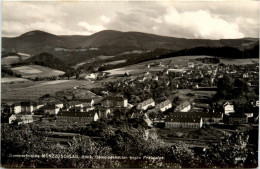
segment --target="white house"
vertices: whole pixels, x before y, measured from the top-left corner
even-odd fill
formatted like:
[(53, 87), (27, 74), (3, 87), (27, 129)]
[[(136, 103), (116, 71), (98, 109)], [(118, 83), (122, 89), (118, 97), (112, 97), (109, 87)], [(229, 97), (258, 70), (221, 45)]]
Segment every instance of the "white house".
[(99, 118), (98, 113), (96, 112), (90, 112), (86, 113), (84, 112), (76, 112), (60, 111), (57, 115), (57, 121), (69, 122), (76, 123), (87, 123), (96, 122)]
[(173, 116), (175, 115), (171, 116), (167, 118), (166, 117), (165, 124), (165, 128), (201, 128), (203, 126), (203, 122), (202, 118), (196, 117), (193, 118), (185, 116)]
[(152, 98), (150, 99), (149, 99), (138, 104), (136, 108), (138, 110), (147, 110), (149, 106), (150, 107), (154, 107), (155, 106), (155, 102)]
[(16, 116), (12, 114), (13, 115), (8, 115), (8, 117), (6, 117), (9, 124), (11, 124), (16, 120)]
[(169, 109), (172, 108), (172, 104), (170, 100), (169, 101), (168, 99), (164, 101), (155, 106), (155, 108), (161, 110), (159, 111), (164, 112)]
[(194, 62), (188, 62), (188, 67), (190, 68), (194, 68)]
[(96, 79), (97, 77), (98, 76), (94, 73), (90, 73), (92, 74), (87, 74), (85, 77), (85, 79)]
[(18, 124), (25, 124), (32, 123), (33, 122), (33, 118), (32, 115), (16, 115), (16, 118), (18, 122)]
[(183, 102), (177, 106), (174, 110), (174, 112), (187, 112), (191, 110), (191, 104), (187, 101), (185, 101)]
[(10, 108), (10, 112), (16, 114), (21, 113), (22, 109), (21, 108), (21, 104), (19, 103), (14, 103)]
[(226, 102), (226, 104), (225, 102), (223, 106), (224, 110), (224, 114), (229, 115), (230, 113), (234, 113), (235, 112), (234, 109), (234, 105), (229, 103), (230, 102)]
[(253, 117), (253, 113), (244, 113), (247, 117), (248, 118), (249, 118)]

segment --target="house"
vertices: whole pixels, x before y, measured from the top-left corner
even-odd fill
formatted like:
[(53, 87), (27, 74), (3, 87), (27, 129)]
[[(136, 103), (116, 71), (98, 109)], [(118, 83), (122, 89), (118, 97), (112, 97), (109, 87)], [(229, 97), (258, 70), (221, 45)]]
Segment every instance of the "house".
[(162, 112), (164, 112), (169, 109), (172, 108), (172, 104), (170, 100), (169, 101), (168, 99), (164, 101), (155, 106), (155, 108), (161, 111)]
[(69, 110), (71, 108), (79, 107), (83, 107), (83, 104), (79, 101), (71, 101), (69, 103), (68, 101), (68, 106)]
[(190, 68), (194, 68), (194, 62), (188, 62), (188, 67)]
[(46, 114), (54, 115), (58, 114), (58, 113), (60, 109), (60, 107), (58, 107), (54, 104), (49, 104), (43, 107), (45, 115)]
[(157, 75), (153, 75), (152, 78), (153, 79), (151, 80), (158, 81), (159, 77)]
[(193, 117), (193, 118), (189, 116), (179, 116), (174, 115), (167, 117), (165, 120), (165, 128), (201, 128), (203, 126), (203, 122), (202, 118), (197, 117)]
[(234, 113), (235, 112), (234, 109), (234, 105), (229, 103), (230, 102), (227, 102), (223, 104), (224, 112), (225, 115), (229, 115), (230, 113)]
[(109, 113), (110, 115), (111, 113), (111, 109), (106, 107), (99, 107), (98, 110), (98, 114), (100, 118), (103, 117), (107, 117)]
[(211, 112), (213, 113), (207, 112), (192, 112), (191, 111), (190, 116), (194, 116), (194, 115), (198, 117), (202, 118), (204, 124), (205, 123), (219, 123), (223, 121), (223, 113), (215, 113)]
[(154, 66), (161, 66), (162, 64), (160, 60), (156, 60), (154, 63)]
[(186, 112), (190, 111), (191, 107), (191, 105), (188, 101), (184, 101), (180, 103), (174, 110), (174, 112)]
[(102, 100), (101, 105), (104, 107), (124, 107), (126, 108), (128, 104), (128, 100), (126, 99), (122, 96), (107, 96), (106, 98)]
[(247, 73), (243, 73), (242, 77), (245, 78), (249, 78), (249, 74)]
[(16, 119), (18, 122), (18, 124), (25, 124), (32, 123), (33, 122), (33, 118), (32, 115), (16, 115)]
[(150, 120), (146, 113), (145, 113), (143, 117), (144, 122), (145, 122), (148, 127), (152, 127), (153, 122)]
[(21, 104), (21, 112), (32, 113), (33, 111), (33, 103), (29, 101), (27, 102), (23, 102), (19, 103)]
[(57, 117), (57, 121), (67, 122), (78, 123), (87, 123), (96, 122), (99, 118), (98, 114), (97, 112), (93, 112), (93, 111), (87, 113), (85, 112), (75, 112), (65, 111), (61, 111), (57, 114), (56, 119)]
[(250, 118), (254, 116), (254, 114), (252, 113), (243, 113), (248, 117), (246, 118)]
[(2, 123), (7, 123), (11, 124), (16, 120), (16, 116), (13, 114), (5, 114), (7, 115), (2, 115), (1, 118)]
[(44, 103), (42, 102), (34, 102), (32, 103), (33, 109), (33, 111), (37, 110), (44, 106)]
[(226, 120), (224, 120), (230, 124), (239, 124), (248, 123), (248, 118), (245, 114), (239, 113), (230, 113), (229, 116), (226, 116)]
[(21, 113), (22, 109), (21, 107), (21, 103), (19, 102), (15, 102), (17, 103), (12, 104), (10, 108), (10, 112), (14, 114), (16, 114)]
[(1, 103), (1, 113), (10, 113), (10, 106), (9, 105), (2, 102)]
[(150, 107), (154, 107), (155, 106), (155, 102), (152, 98), (150, 99), (149, 99), (138, 104), (136, 107), (137, 110), (146, 110)]
[(87, 74), (85, 77), (85, 79), (92, 79), (93, 80), (97, 78), (97, 75), (94, 73), (90, 73), (92, 74)]
[(55, 106), (60, 108), (60, 109), (64, 107), (64, 105), (61, 101), (57, 100), (51, 102), (48, 104), (54, 104)]
[(81, 102), (83, 106), (84, 107), (88, 106), (92, 107), (94, 104), (94, 100), (90, 98), (91, 99), (77, 99), (77, 101)]

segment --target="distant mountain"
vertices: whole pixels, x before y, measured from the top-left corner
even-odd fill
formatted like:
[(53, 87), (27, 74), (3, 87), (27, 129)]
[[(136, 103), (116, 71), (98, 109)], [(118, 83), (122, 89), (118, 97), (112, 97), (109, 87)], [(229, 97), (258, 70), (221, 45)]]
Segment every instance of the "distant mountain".
[[(76, 63), (93, 56), (104, 55), (116, 55), (127, 51), (140, 50), (153, 50), (159, 48), (161, 48), (178, 51), (186, 48), (203, 47), (219, 47), (224, 46), (235, 47), (242, 49), (254, 46), (258, 38), (228, 39), (215, 40), (201, 39), (190, 39), (169, 37), (137, 32), (123, 32), (111, 30), (106, 30), (87, 36), (78, 36), (74, 35), (70, 36), (59, 36), (41, 31), (33, 31), (25, 33), (18, 37), (10, 38), (2, 37), (2, 50), (6, 52), (21, 52), (33, 55), (44, 52), (49, 52), (68, 64), (72, 60)], [(87, 49), (91, 47), (99, 49), (97, 51), (83, 50), (79, 52), (72, 51), (68, 49)], [(61, 48), (62, 50), (57, 50), (57, 48)]]

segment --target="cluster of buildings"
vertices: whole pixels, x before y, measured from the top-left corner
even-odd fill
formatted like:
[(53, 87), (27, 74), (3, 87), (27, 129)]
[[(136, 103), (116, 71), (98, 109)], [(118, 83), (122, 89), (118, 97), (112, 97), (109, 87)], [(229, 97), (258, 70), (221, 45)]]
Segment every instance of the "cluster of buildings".
[[(63, 102), (57, 100), (45, 102), (18, 102), (11, 104), (13, 105), (2, 104), (1, 113), (7, 113), (8, 115), (3, 118), (7, 123), (11, 123), (15, 121), (19, 121), (18, 124), (25, 123), (30, 123), (34, 121), (34, 116), (41, 115), (55, 115), (57, 122), (84, 123), (89, 123), (97, 121), (101, 118), (105, 117), (106, 118), (114, 116), (113, 112), (118, 111), (125, 115), (124, 117), (132, 119), (138, 118), (144, 120), (147, 125), (150, 126), (162, 123), (167, 128), (201, 128), (204, 124), (221, 123), (225, 122), (230, 124), (239, 123), (247, 123), (249, 118), (254, 118), (254, 121), (258, 119), (258, 115), (253, 114), (253, 112), (241, 113), (235, 112), (234, 105), (228, 102), (223, 103), (221, 110), (216, 111), (215, 107), (204, 104), (204, 107), (190, 100), (185, 100), (177, 103), (175, 100), (165, 99), (157, 104), (152, 97), (150, 98), (134, 104), (130, 104), (127, 99), (120, 95), (109, 95), (107, 91), (102, 100), (96, 102), (92, 99), (74, 99)], [(241, 66), (206, 64), (191, 60), (185, 66), (183, 64), (181, 72), (179, 67), (175, 69), (176, 63), (171, 61), (166, 65), (162, 65), (161, 61), (156, 61), (152, 64), (146, 65), (149, 70), (151, 66), (165, 67), (162, 71), (150, 73), (151, 72), (145, 72), (143, 76), (135, 78), (130, 77), (117, 83), (113, 83), (114, 88), (123, 87), (121, 88), (129, 87), (136, 88), (136, 85), (140, 84), (144, 84), (143, 90), (151, 92), (151, 84), (144, 83), (147, 79), (155, 81), (164, 82), (166, 86), (173, 85), (172, 82), (177, 82), (176, 89), (185, 83), (195, 86), (206, 86), (208, 87), (214, 84), (215, 78), (221, 78), (222, 74), (227, 73), (247, 79), (249, 84), (250, 83), (254, 84), (258, 77), (258, 66)], [(84, 76), (84, 78), (93, 79), (106, 76), (105, 72), (96, 74)], [(251, 106), (259, 107), (259, 100), (254, 100)], [(172, 71), (174, 74), (174, 79), (171, 75)]]

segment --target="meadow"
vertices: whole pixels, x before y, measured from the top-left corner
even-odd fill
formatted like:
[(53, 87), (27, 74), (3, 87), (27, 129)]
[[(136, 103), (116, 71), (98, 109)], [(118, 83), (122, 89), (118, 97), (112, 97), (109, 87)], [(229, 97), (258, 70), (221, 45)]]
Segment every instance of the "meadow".
[(38, 82), (31, 81), (24, 83), (4, 84), (1, 85), (1, 93), (2, 101), (15, 101), (30, 100), (34, 101), (38, 99), (42, 96), (48, 94), (53, 94), (59, 91), (61, 91), (69, 89), (74, 89), (75, 86), (87, 85), (89, 82), (85, 81), (69, 80), (56, 80), (54, 81), (36, 81)]
[(5, 83), (16, 83), (19, 82), (17, 83), (24, 82), (28, 82), (29, 80), (23, 78), (9, 77), (3, 77), (5, 78), (1, 78), (1, 82), (2, 84)]
[(20, 57), (16, 56), (7, 56), (9, 57), (5, 57), (1, 59), (1, 65), (8, 65), (19, 62), (20, 61)]
[(37, 77), (41, 78), (46, 77), (51, 77), (56, 76), (63, 75), (65, 72), (57, 70), (42, 66), (36, 65), (28, 65), (24, 66), (21, 66), (12, 68), (10, 69), (14, 72), (22, 75), (22, 77), (27, 78)]

